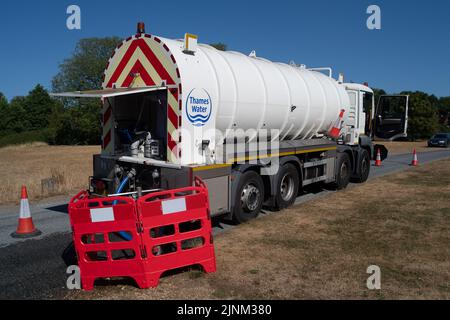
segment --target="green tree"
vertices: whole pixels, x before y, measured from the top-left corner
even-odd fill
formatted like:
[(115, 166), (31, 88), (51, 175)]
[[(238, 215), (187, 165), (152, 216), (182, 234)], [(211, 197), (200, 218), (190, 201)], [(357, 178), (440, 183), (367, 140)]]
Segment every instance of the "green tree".
[(7, 123), (6, 128), (7, 133), (20, 133), (28, 130), (30, 125), (26, 111), (26, 97), (14, 97), (11, 101), (9, 105), (8, 112), (6, 112), (4, 116)]
[(0, 91), (0, 133), (5, 132), (8, 125), (7, 117), (6, 117), (9, 112), (9, 105), (8, 101), (4, 95)]
[(223, 43), (219, 42), (217, 43), (212, 43), (209, 45), (217, 49), (218, 50), (223, 51), (227, 51), (227, 45)]
[(441, 97), (438, 102), (438, 107), (437, 105), (439, 115), (439, 119), (441, 126), (440, 132), (441, 131), (445, 131), (449, 132), (450, 130), (450, 97)]
[[(110, 56), (121, 39), (117, 37), (110, 37), (106, 38), (93, 38), (83, 39), (79, 41), (71, 58), (65, 60), (59, 67), (60, 71), (54, 78), (52, 82), (53, 91), (57, 92), (91, 90), (101, 88), (103, 73)], [(63, 110), (56, 108), (56, 113), (51, 116), (51, 127), (54, 137), (54, 142), (60, 144), (99, 144), (101, 140), (100, 111), (101, 111), (100, 102), (94, 99), (63, 99), (64, 106)]]
[(439, 126), (437, 108), (433, 105), (433, 101), (435, 101), (435, 97), (419, 91), (414, 92), (403, 92), (400, 94), (406, 94), (410, 96), (409, 100), (408, 125), (408, 137), (413, 140), (428, 138), (438, 130)]
[(25, 119), (27, 122), (28, 128), (27, 126), (26, 131), (43, 129), (48, 127), (49, 123), (49, 118), (54, 108), (56, 101), (50, 97), (47, 91), (39, 84), (31, 91), (30, 91), (24, 102), (25, 115)]
[(375, 106), (376, 108), (379, 100), (379, 97), (382, 95), (386, 95), (386, 94), (385, 90), (377, 88), (372, 88), (373, 92), (374, 92)]
[(105, 38), (91, 38), (81, 39), (76, 46), (75, 50), (71, 58), (66, 59), (59, 67), (60, 71), (54, 78), (52, 82), (52, 87), (54, 92), (91, 90), (101, 88), (103, 72), (108, 61), (112, 53), (121, 40), (119, 37), (109, 37)]
[(8, 101), (2, 92), (0, 92), (0, 108), (3, 108), (8, 106)]
[(62, 108), (62, 112), (57, 106), (50, 120), (50, 127), (52, 139), (52, 143), (66, 145), (80, 145), (78, 144), (88, 145), (99, 144), (101, 140), (101, 132), (99, 112), (100, 108), (100, 104), (97, 100), (97, 104), (88, 101), (85, 103), (81, 102), (76, 106), (68, 108)]

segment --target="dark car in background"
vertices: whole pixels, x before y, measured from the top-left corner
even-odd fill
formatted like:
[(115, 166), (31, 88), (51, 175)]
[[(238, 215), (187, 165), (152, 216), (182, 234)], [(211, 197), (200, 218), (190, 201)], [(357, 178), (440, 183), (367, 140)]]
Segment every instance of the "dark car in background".
[(428, 140), (428, 147), (443, 147), (447, 148), (450, 144), (450, 133), (438, 133)]

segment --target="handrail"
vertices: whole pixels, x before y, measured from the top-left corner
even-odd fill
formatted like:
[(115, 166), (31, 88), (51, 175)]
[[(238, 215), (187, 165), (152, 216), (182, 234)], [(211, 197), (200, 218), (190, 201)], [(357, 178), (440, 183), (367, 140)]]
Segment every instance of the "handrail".
[(331, 79), (333, 75), (333, 71), (331, 67), (318, 67), (316, 68), (307, 68), (307, 70), (314, 71), (327, 71), (329, 72), (329, 76)]

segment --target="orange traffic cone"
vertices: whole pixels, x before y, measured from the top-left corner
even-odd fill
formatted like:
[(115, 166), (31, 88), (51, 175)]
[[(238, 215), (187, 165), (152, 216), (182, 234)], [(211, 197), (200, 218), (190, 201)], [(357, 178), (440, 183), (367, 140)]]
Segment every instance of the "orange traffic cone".
[(382, 166), (381, 155), (380, 149), (378, 149), (377, 152), (376, 160), (375, 162), (375, 166)]
[(19, 218), (18, 225), (16, 232), (12, 233), (11, 236), (15, 238), (25, 238), (37, 236), (41, 234), (41, 231), (35, 228), (31, 215), (28, 199), (27, 191), (25, 186), (22, 186), (21, 195), (20, 214)]
[(418, 159), (416, 150), (414, 147), (413, 154), (413, 158), (411, 164), (411, 166), (418, 166)]
[(340, 112), (339, 117), (335, 122), (333, 125), (333, 126), (328, 133), (328, 136), (334, 139), (340, 138), (339, 137), (341, 129), (341, 126), (343, 119), (345, 111), (343, 108)]

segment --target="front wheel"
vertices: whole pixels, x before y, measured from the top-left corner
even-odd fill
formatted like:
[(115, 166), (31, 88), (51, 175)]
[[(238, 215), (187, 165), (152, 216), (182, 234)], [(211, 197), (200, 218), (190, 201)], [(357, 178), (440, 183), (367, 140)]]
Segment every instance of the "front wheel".
[(334, 184), (334, 186), (337, 190), (341, 190), (346, 188), (348, 185), (350, 181), (351, 171), (352, 173), (351, 167), (351, 163), (348, 154), (344, 153), (340, 153), (338, 154), (337, 165), (336, 180)]
[(264, 185), (262, 179), (259, 174), (253, 171), (248, 171), (242, 175), (236, 189), (236, 203), (233, 210), (233, 220), (237, 223), (243, 223), (248, 221), (257, 217), (262, 207), (264, 199)]
[(358, 183), (362, 183), (366, 182), (369, 176), (370, 172), (370, 156), (368, 151), (364, 149), (362, 149), (359, 161), (359, 166), (357, 176), (350, 180), (353, 182)]

